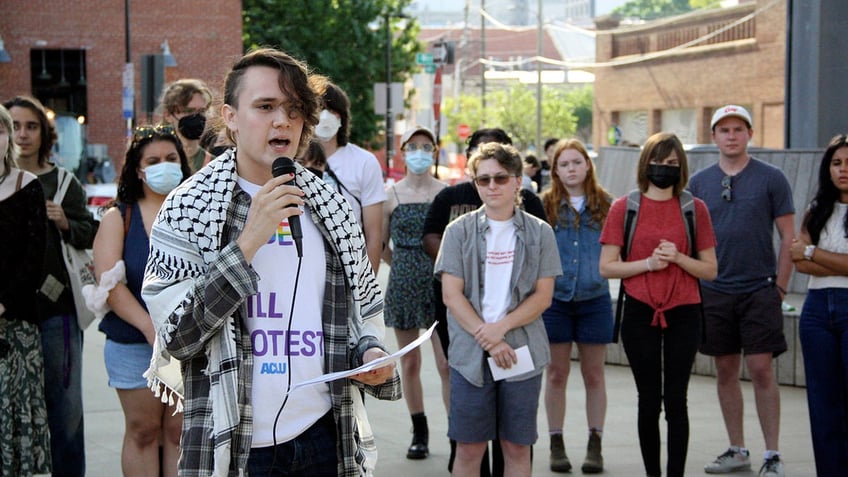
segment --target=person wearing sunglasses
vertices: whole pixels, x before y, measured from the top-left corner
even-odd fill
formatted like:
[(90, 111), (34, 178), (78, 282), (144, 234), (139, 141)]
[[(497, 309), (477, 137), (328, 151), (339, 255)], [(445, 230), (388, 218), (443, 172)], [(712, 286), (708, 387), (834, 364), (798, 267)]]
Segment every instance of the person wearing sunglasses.
[[(399, 349), (417, 339), (421, 329), (427, 329), (433, 324), (435, 298), (431, 284), (433, 263), (424, 251), (422, 243), (423, 223), (432, 200), (446, 185), (432, 176), (432, 167), (439, 151), (434, 133), (424, 126), (417, 126), (405, 131), (401, 138), (401, 149), (406, 167), (405, 177), (387, 189), (387, 200), (383, 206), (383, 259), (390, 267), (385, 303), (385, 320), (387, 326), (394, 328)], [(413, 423), (413, 439), (406, 455), (408, 459), (423, 459), (429, 455), (429, 431), (425, 413), (421, 380), (421, 353), (418, 347), (401, 358), (403, 394)], [(434, 334), (431, 339), (443, 390), (448, 388), (447, 364), (440, 345), (438, 335)], [(446, 408), (448, 401), (443, 393)]]
[[(717, 238), (718, 277), (702, 283), (706, 335), (699, 351), (715, 358), (717, 389), (730, 447), (705, 466), (706, 473), (725, 473), (749, 469), (751, 464), (743, 429), (743, 396), (740, 383), (740, 370), (743, 358), (753, 383), (757, 412), (765, 444), (764, 458), (760, 470), (760, 476), (783, 477), (784, 471), (779, 449), (780, 393), (772, 365), (774, 359), (787, 350), (781, 306), (792, 271), (790, 248), (794, 234), (794, 207), (790, 184), (781, 170), (751, 156), (747, 146), (753, 136), (752, 119), (746, 108), (736, 105), (726, 105), (715, 110), (711, 122), (712, 137), (719, 150), (718, 162), (694, 174), (690, 183), (690, 191), (708, 205)], [(775, 254), (773, 238), (775, 226), (780, 238), (779, 252)]]
[(667, 477), (684, 476), (689, 438), (689, 422), (687, 400), (689, 379), (701, 337), (702, 321), (698, 279), (708, 280), (716, 277), (715, 238), (706, 206), (702, 200), (694, 199), (694, 222), (696, 230), (691, 244), (687, 234), (688, 219), (684, 219), (681, 206), (682, 195), (689, 178), (687, 157), (678, 138), (672, 133), (657, 133), (648, 138), (642, 150), (637, 168), (639, 208), (629, 247), (626, 242), (625, 219), (628, 209), (629, 194), (617, 199), (610, 208), (600, 236), (601, 248), (599, 266), (601, 277), (621, 279), (625, 293), (621, 337), (638, 393), (638, 436), (645, 472), (649, 476), (658, 477), (662, 474), (659, 414), (664, 409), (667, 426)]
[[(121, 454), (122, 469), (125, 476), (156, 474), (161, 467), (163, 476), (176, 476), (182, 420), (182, 414), (148, 389), (148, 381), (143, 375), (150, 363), (155, 335), (153, 323), (145, 303), (141, 297), (141, 288), (149, 250), (149, 237), (154, 220), (168, 193), (192, 174), (178, 135), (171, 125), (145, 126), (135, 129), (126, 154), (118, 185), (118, 197), (106, 206), (94, 243), (94, 265), (98, 286), (85, 286), (86, 303), (101, 320), (98, 329), (106, 335), (104, 358), (110, 386), (116, 389), (125, 419), (125, 432)], [(160, 462), (160, 435), (162, 449)]]
[(62, 256), (62, 240), (76, 249), (83, 250), (91, 248), (98, 224), (86, 207), (86, 193), (81, 183), (69, 172), (70, 182), (61, 203), (54, 202), (59, 185), (59, 166), (50, 161), (51, 150), (58, 137), (44, 107), (37, 99), (26, 96), (18, 96), (3, 103), (13, 118), (14, 140), (20, 151), (18, 162), (19, 167), (38, 176), (46, 202), (47, 217), (50, 223), (47, 228), (47, 243), (42, 278), (36, 302), (44, 357), (45, 396), (50, 430), (53, 476), (77, 476), (85, 474), (85, 445), (82, 394), (82, 354), (83, 332), (78, 323), (76, 308), (67, 267)]
[[(472, 181), (466, 181), (445, 188), (437, 194), (429, 208), (423, 227), (423, 243), (425, 251), (432, 261), (436, 259), (443, 234), (448, 224), (463, 214), (478, 209), (482, 204), (480, 196), (477, 192)], [(511, 145), (512, 141), (508, 134), (501, 128), (483, 128), (476, 131), (469, 137), (465, 154), (468, 158), (483, 144), (492, 142)], [(435, 298), (435, 318), (438, 322), (436, 328), (444, 355), (448, 356), (450, 339), (447, 326), (447, 311), (441, 299), (442, 295), (441, 281), (434, 280), (433, 285)], [(491, 468), (488, 456), (484, 457), (481, 469), (481, 477), (503, 477), (503, 457), (497, 441), (492, 442)], [(539, 197), (531, 191), (522, 188), (521, 193), (521, 208), (532, 215), (544, 220), (545, 212)], [(450, 441), (451, 453), (448, 464), (448, 470), (452, 470), (455, 454), (456, 442)], [(443, 389), (443, 394), (448, 393)]]
[(555, 277), (563, 274), (552, 228), (544, 221), (528, 214), (518, 207), (523, 165), (520, 155), (512, 146), (486, 142), (473, 154), (469, 163), (474, 185), (483, 203), (482, 207), (455, 220), (447, 227), (434, 268), (435, 276), (442, 281), (443, 299), (448, 311), (448, 327), (451, 341), (449, 358), (451, 387), (448, 436), (457, 442), (453, 476), (478, 474), (489, 440), (498, 440), (503, 451), (505, 475), (531, 475), (531, 447), (537, 439), (537, 413), (543, 370), (550, 360), (550, 352), (541, 313), (551, 305)]
[(193, 172), (199, 170), (204, 164), (207, 152), (200, 147), (200, 140), (205, 128), (207, 116), (207, 112), (212, 101), (212, 94), (206, 83), (199, 79), (185, 78), (176, 81), (168, 85), (163, 92), (160, 103), (164, 121), (174, 127), (182, 142)]

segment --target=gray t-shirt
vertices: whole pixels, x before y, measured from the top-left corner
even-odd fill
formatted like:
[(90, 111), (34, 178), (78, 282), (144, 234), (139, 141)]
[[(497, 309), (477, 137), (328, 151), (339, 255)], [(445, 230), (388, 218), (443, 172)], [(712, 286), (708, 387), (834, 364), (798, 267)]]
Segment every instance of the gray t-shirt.
[(776, 275), (777, 261), (773, 240), (774, 236), (774, 219), (794, 212), (791, 186), (780, 169), (752, 157), (747, 166), (731, 179), (731, 201), (722, 198), (722, 179), (727, 175), (715, 164), (695, 174), (690, 180), (689, 187), (693, 195), (703, 200), (709, 209), (717, 241), (718, 276), (715, 280), (702, 282), (704, 287), (724, 293), (747, 293), (772, 284)]
[[(478, 314), (482, 316), (482, 300), (486, 287), (485, 280), (486, 246), (485, 235), (489, 225), (485, 213), (485, 206), (458, 218), (447, 227), (434, 268), (434, 275), (440, 279), (443, 272), (461, 278), (464, 282), (464, 294)], [(521, 211), (516, 208), (513, 225), (516, 229), (516, 247), (510, 281), (510, 298), (509, 311), (514, 309), (535, 291), (536, 282), (541, 278), (560, 276), (562, 272), (556, 241), (551, 227), (545, 222)], [(448, 310), (449, 350), (449, 365), (475, 386), (482, 386), (485, 361), (484, 352), (473, 336), (465, 331)], [(514, 329), (507, 333), (505, 339), (514, 349), (528, 344), (535, 372), (507, 379), (509, 381), (520, 381), (541, 373), (550, 360), (550, 351), (544, 323), (538, 318), (522, 327)]]

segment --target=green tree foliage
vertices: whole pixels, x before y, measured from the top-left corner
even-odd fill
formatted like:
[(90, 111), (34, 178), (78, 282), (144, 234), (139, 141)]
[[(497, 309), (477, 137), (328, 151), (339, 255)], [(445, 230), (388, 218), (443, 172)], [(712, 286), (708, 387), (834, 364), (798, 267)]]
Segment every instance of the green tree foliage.
[(633, 0), (613, 10), (612, 13), (617, 14), (623, 17), (638, 18), (648, 20), (685, 13), (693, 9), (688, 0)]
[(243, 39), (245, 50), (263, 46), (276, 47), (306, 62), (313, 71), (327, 76), (346, 91), (351, 101), (352, 121), (351, 140), (359, 144), (378, 147), (377, 137), (385, 122), (384, 117), (373, 112), (373, 83), (386, 81), (386, 33), (385, 19), (388, 12), (393, 37), (391, 65), (392, 81), (403, 81), (416, 69), (415, 54), (423, 50), (417, 39), (419, 27), (414, 19), (400, 19), (401, 13), (411, 0), (243, 0)]
[[(443, 139), (447, 143), (462, 143), (455, 132), (459, 124), (468, 124), (472, 131), (484, 127), (500, 127), (510, 135), (516, 147), (522, 150), (526, 149), (535, 142), (536, 132), (536, 96), (535, 87), (517, 84), (507, 89), (490, 92), (486, 98), (487, 105), (484, 125), (481, 99), (479, 95), (462, 95), (458, 98), (446, 98), (443, 110), (448, 123), (447, 134)], [(567, 89), (544, 86), (542, 90), (542, 135), (543, 141), (549, 137), (577, 137), (584, 141), (590, 137), (593, 97), (592, 86), (587, 86), (574, 89)]]

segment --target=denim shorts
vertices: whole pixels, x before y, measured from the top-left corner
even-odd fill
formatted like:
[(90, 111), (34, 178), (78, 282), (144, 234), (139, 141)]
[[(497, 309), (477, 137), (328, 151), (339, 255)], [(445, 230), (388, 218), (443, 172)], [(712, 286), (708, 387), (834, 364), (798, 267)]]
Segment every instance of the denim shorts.
[(583, 344), (607, 344), (612, 342), (613, 328), (614, 324), (610, 294), (606, 293), (598, 297), (581, 301), (564, 301), (553, 299), (550, 307), (544, 311), (542, 316), (550, 343), (566, 343), (575, 342)]
[(784, 323), (779, 292), (775, 286), (767, 286), (749, 293), (728, 294), (715, 291), (702, 287), (705, 329), (705, 338), (700, 348), (700, 352), (706, 355), (715, 356), (744, 353), (744, 355), (770, 353), (775, 357), (788, 350), (783, 330)]
[(504, 380), (494, 382), (488, 368), (484, 373), (484, 387), (478, 387), (468, 382), (456, 369), (450, 368), (450, 381), (451, 387), (448, 437), (458, 442), (469, 443), (487, 442), (491, 440), (503, 439), (519, 445), (533, 445), (538, 438), (537, 427), (537, 414), (542, 378), (541, 374), (514, 383)]
[(152, 354), (152, 346), (146, 343), (134, 343), (130, 344), (120, 343), (107, 339), (105, 343), (104, 352), (105, 365), (109, 379), (108, 384), (112, 388), (124, 390), (141, 389), (148, 387), (147, 379), (142, 375), (150, 365)]

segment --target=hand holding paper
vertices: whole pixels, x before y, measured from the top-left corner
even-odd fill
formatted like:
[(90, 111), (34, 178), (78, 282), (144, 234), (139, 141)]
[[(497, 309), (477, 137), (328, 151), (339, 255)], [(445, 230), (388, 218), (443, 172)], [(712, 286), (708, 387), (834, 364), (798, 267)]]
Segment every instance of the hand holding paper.
[(520, 375), (534, 370), (534, 365), (527, 344), (514, 350), (518, 360), (517, 362), (507, 369), (499, 367), (493, 358), (487, 358), (492, 374), (494, 380), (496, 381)]
[(435, 322), (429, 329), (408, 345), (393, 354), (384, 356), (364, 364), (356, 369), (325, 374), (319, 377), (298, 383), (292, 386), (290, 392), (301, 387), (315, 384), (328, 382), (347, 377), (351, 377), (377, 369), (397, 362), (401, 357), (428, 340), (431, 336), (435, 328), (436, 324)]

